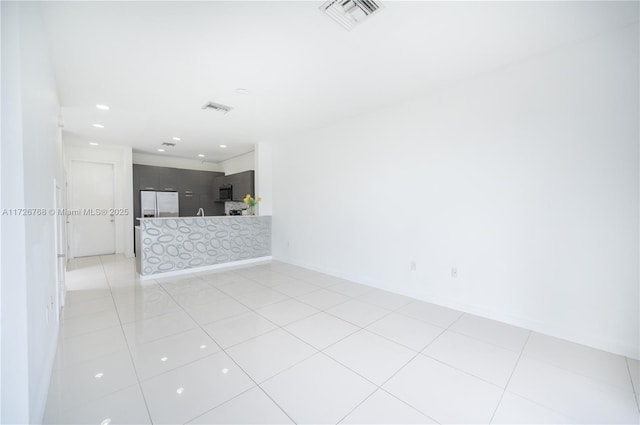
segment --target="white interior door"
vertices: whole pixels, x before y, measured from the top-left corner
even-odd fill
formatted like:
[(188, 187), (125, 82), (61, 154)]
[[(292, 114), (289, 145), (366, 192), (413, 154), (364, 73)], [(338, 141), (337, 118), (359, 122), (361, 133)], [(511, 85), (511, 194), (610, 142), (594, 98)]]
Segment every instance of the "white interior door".
[(70, 192), (72, 211), (79, 214), (70, 216), (71, 220), (73, 248), (74, 257), (111, 254), (115, 253), (115, 217), (108, 212), (115, 207), (114, 196), (114, 172), (112, 164), (81, 161), (72, 161), (71, 168), (71, 182)]

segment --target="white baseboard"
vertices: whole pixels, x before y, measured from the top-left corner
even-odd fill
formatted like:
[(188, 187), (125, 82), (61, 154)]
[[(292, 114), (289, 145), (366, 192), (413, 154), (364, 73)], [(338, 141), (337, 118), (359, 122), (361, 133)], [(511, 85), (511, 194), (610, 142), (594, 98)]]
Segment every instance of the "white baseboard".
[(603, 338), (597, 335), (583, 334), (578, 334), (568, 329), (560, 327), (556, 324), (543, 322), (516, 314), (505, 312), (501, 312), (479, 306), (462, 303), (457, 300), (440, 297), (419, 296), (411, 291), (397, 291), (355, 278), (335, 270), (322, 269), (290, 258), (275, 256), (274, 260), (290, 264), (376, 288), (406, 296), (414, 299), (431, 303), (446, 307), (466, 313), (475, 315), (550, 336), (566, 340), (630, 358), (640, 360), (640, 352), (638, 347), (626, 342)]

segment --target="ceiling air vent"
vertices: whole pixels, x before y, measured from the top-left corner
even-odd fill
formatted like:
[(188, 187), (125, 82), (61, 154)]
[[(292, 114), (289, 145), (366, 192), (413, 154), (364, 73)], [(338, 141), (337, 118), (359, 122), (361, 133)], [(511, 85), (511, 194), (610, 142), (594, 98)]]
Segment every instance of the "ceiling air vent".
[(225, 105), (219, 104), (213, 102), (209, 102), (202, 106), (203, 111), (204, 110), (213, 110), (213, 111), (225, 114), (232, 110), (234, 108)]
[(162, 146), (173, 147), (177, 146), (176, 145), (175, 143), (168, 142), (164, 142), (163, 141)]
[(382, 3), (370, 0), (329, 0), (320, 7), (321, 10), (347, 30), (350, 30), (363, 21), (383, 8)]

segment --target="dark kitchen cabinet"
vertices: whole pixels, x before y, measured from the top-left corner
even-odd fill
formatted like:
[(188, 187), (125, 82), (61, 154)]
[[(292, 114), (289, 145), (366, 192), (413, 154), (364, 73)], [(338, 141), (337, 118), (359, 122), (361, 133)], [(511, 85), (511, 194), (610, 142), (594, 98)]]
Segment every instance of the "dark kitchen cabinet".
[(224, 215), (224, 205), (215, 205), (214, 201), (217, 193), (217, 187), (214, 192), (214, 180), (225, 175), (220, 172), (213, 172), (133, 164), (134, 225), (138, 224), (135, 219), (140, 217), (140, 190), (177, 191), (179, 195), (179, 216), (195, 216), (200, 208), (204, 209), (206, 215)]
[(255, 197), (255, 189), (254, 174), (255, 174), (253, 170), (243, 172), (227, 176), (231, 178), (231, 183), (233, 186), (233, 200), (238, 201), (242, 201), (247, 194)]
[(181, 171), (178, 190), (196, 193), (206, 193), (212, 191), (213, 181), (214, 177), (223, 173), (218, 173), (194, 170), (178, 170)]
[(205, 216), (224, 215), (224, 203), (215, 203), (212, 194), (200, 194), (180, 193), (179, 198), (179, 212), (180, 216), (196, 216), (200, 207), (205, 211)]
[(223, 176), (218, 176), (214, 178), (213, 183), (213, 192), (214, 200), (217, 202), (224, 202), (220, 200), (220, 187), (223, 185), (228, 185), (230, 180), (228, 176), (222, 175)]
[(198, 171), (195, 170), (177, 169), (177, 190), (182, 193), (182, 192), (191, 193), (198, 193), (201, 186), (198, 181)]
[(159, 168), (161, 167), (156, 167), (141, 165), (134, 165), (134, 175), (137, 171), (138, 179), (138, 187), (134, 187), (135, 189), (140, 190), (159, 190), (158, 185), (159, 175), (155, 168)]
[(220, 186), (225, 185), (232, 185), (232, 201), (243, 201), (244, 197), (248, 194), (255, 196), (255, 172), (252, 170), (242, 172), (214, 178), (213, 183), (213, 193), (216, 201), (220, 202), (219, 193)]
[(224, 173), (153, 166), (134, 164), (132, 172), (133, 182), (133, 204), (134, 208), (133, 221), (134, 227), (140, 223), (135, 219), (141, 217), (140, 204), (140, 190), (167, 191), (177, 191), (179, 195), (179, 216), (184, 217), (196, 216), (199, 209), (203, 208), (206, 216), (219, 215), (224, 215), (224, 203), (215, 202), (219, 189), (213, 185), (216, 178), (224, 177)]
[(165, 167), (156, 167), (158, 191), (178, 191), (178, 184), (179, 176), (178, 169)]
[(182, 217), (196, 216), (199, 208), (200, 208), (199, 195), (197, 194), (183, 192), (179, 192), (179, 215)]
[(204, 210), (206, 215), (224, 215), (225, 208), (224, 207), (224, 203), (216, 203), (213, 195), (209, 193), (204, 193), (199, 196), (201, 206)]

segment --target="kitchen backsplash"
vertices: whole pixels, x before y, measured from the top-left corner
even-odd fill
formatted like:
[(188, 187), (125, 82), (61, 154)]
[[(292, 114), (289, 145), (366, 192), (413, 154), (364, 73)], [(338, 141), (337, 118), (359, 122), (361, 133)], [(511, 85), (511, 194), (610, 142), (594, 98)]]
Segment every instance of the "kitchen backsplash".
[(247, 205), (243, 202), (233, 201), (226, 201), (225, 204), (225, 215), (229, 215), (229, 211), (231, 210), (246, 209)]

